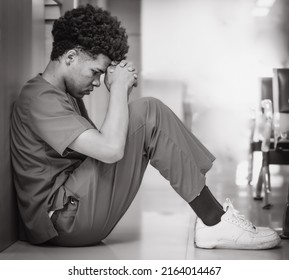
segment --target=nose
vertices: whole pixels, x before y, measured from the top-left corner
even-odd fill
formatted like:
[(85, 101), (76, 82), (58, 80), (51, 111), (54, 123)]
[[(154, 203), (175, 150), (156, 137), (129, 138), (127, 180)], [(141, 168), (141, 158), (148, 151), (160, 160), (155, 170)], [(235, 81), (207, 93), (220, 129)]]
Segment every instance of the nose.
[(101, 85), (100, 80), (101, 79), (98, 78), (94, 79), (94, 80), (92, 84), (93, 87), (99, 87)]

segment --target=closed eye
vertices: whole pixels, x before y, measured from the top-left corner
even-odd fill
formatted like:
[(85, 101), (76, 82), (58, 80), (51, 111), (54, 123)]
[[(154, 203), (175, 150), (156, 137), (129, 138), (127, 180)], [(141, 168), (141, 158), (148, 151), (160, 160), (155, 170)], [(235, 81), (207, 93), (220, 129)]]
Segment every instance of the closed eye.
[(93, 75), (92, 74), (93, 79), (100, 79), (101, 77), (104, 73), (97, 71), (92, 71)]
[(100, 69), (94, 70), (96, 69), (91, 69), (93, 73), (93, 75), (100, 75), (105, 74), (103, 73), (105, 72)]

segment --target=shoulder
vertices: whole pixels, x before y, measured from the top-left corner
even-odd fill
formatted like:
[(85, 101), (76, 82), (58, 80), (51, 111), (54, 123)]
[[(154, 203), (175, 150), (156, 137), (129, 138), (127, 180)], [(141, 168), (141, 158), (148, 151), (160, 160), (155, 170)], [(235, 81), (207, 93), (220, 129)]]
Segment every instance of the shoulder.
[(22, 120), (27, 118), (29, 119), (33, 116), (44, 115), (48, 114), (49, 115), (55, 114), (57, 112), (61, 112), (65, 110), (71, 111), (72, 109), (68, 99), (67, 94), (53, 86), (46, 81), (38, 74), (36, 77), (28, 81), (23, 87), (17, 100), (15, 101), (14, 106), (13, 114), (20, 115)]
[(67, 94), (60, 90), (55, 87), (42, 78), (41, 75), (37, 75), (37, 76), (27, 82), (23, 87), (19, 96), (17, 100), (17, 106), (24, 107), (33, 107), (41, 104), (44, 106), (49, 106), (54, 104), (52, 103), (62, 103), (67, 104), (68, 102)]
[(21, 96), (24, 98), (31, 99), (31, 100), (36, 99), (43, 97), (49, 96), (59, 100), (64, 99), (66, 99), (66, 95), (64, 92), (57, 88), (52, 85), (44, 79), (40, 76), (42, 75), (37, 75), (36, 77), (28, 81), (24, 86), (21, 92)]

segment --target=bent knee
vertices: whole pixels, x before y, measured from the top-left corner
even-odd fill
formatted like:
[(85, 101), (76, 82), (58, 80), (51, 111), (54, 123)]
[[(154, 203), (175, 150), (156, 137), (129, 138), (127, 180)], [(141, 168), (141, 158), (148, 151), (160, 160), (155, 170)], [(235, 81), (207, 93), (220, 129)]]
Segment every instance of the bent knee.
[(166, 106), (158, 99), (153, 97), (143, 97), (138, 99), (137, 99), (129, 103), (129, 107), (130, 113), (140, 115), (146, 115), (149, 109), (150, 110), (154, 110), (160, 107)]
[(163, 104), (161, 101), (153, 97), (144, 97), (135, 100), (129, 103), (129, 120), (131, 132), (138, 128), (142, 126), (148, 121), (155, 121), (152, 119), (154, 119), (158, 110)]
[(144, 97), (141, 97), (130, 102), (129, 104), (137, 104), (141, 103), (139, 104), (148, 103), (161, 103), (163, 102), (158, 99), (154, 97), (148, 96)]

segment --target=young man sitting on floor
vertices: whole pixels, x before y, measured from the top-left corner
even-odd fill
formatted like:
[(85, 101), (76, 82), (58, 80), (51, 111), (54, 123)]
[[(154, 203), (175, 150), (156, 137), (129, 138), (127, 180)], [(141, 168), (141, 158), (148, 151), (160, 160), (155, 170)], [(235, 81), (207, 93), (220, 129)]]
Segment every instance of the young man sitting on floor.
[[(195, 232), (195, 245), (202, 248), (265, 249), (277, 246), (281, 240), (276, 232), (268, 228), (257, 228), (237, 212), (228, 200), (222, 208), (205, 184), (205, 175), (210, 169), (215, 158), (183, 124), (170, 109), (157, 99), (151, 98), (141, 98), (128, 104), (128, 96), (137, 82), (138, 74), (133, 63), (124, 60), (128, 49), (126, 32), (117, 19), (104, 10), (88, 5), (67, 12), (54, 23), (52, 34), (54, 39), (51, 59), (43, 73), (36, 76), (25, 84), (20, 95), (15, 104), (12, 116), (11, 145), (14, 180), (18, 198), (19, 211), (22, 223), (21, 237), (35, 244), (48, 243), (63, 246), (85, 246), (97, 244), (108, 236), (131, 204), (140, 186), (144, 172), (149, 162), (167, 179), (178, 194), (188, 203), (198, 216)], [(99, 130), (90, 119), (85, 108), (82, 98), (100, 85), (100, 78), (102, 74), (110, 96), (107, 114), (102, 126)]]

